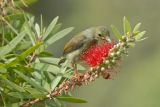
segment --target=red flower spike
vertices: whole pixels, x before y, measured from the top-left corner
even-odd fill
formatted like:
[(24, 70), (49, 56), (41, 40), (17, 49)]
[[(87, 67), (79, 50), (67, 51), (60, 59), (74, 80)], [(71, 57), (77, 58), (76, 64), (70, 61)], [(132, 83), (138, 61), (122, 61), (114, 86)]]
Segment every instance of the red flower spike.
[(115, 44), (113, 43), (104, 43), (100, 45), (95, 45), (88, 49), (83, 53), (82, 52), (81, 59), (83, 60), (89, 65), (92, 67), (95, 67), (100, 65), (103, 61), (105, 59), (108, 57), (109, 51)]

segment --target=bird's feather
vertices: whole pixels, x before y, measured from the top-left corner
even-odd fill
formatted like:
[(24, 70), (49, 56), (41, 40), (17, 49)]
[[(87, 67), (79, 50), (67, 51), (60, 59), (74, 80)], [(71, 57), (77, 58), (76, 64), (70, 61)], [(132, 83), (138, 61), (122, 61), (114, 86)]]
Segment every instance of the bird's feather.
[[(64, 47), (63, 55), (67, 54), (82, 47), (83, 47), (84, 42), (84, 38), (83, 37), (81, 38), (77, 38), (77, 36), (76, 36), (72, 38)], [(79, 35), (78, 34), (78, 36), (79, 36)]]

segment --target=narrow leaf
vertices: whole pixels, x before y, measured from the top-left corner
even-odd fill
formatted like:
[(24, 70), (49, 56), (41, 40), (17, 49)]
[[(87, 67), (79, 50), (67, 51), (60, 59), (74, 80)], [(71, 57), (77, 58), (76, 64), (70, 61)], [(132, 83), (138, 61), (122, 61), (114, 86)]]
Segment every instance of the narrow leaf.
[(0, 66), (0, 73), (6, 73), (7, 71), (7, 69), (2, 66), (1, 68)]
[(122, 36), (118, 30), (114, 25), (111, 25), (112, 30), (114, 34), (117, 38), (118, 39), (120, 39)]
[(38, 43), (34, 46), (25, 51), (20, 55), (17, 57), (16, 58), (16, 59), (7, 64), (7, 67), (16, 65), (18, 63), (21, 61), (23, 61), (26, 57), (32, 53), (44, 43), (41, 42), (39, 43)]
[(56, 32), (57, 34), (57, 31), (61, 28), (62, 24), (61, 23), (56, 25), (55, 26), (50, 34), (46, 37), (44, 41), (48, 40), (48, 39), (54, 35)]
[(87, 103), (87, 101), (79, 98), (69, 97), (55, 97), (58, 99), (62, 101), (76, 103)]
[(43, 39), (47, 38), (47, 36), (51, 33), (57, 22), (59, 17), (57, 16), (58, 17), (54, 18), (46, 30), (45, 35), (44, 33)]
[[(28, 8), (28, 6), (33, 4), (37, 2), (39, 0), (16, 0), (15, 2), (14, 0), (16, 7), (22, 7), (27, 6)], [(22, 1), (23, 1), (23, 2), (22, 3)]]
[[(55, 74), (61, 73), (60, 72), (60, 68), (54, 65), (47, 64), (43, 63), (34, 63), (33, 68), (40, 71), (43, 70), (49, 72), (51, 72)], [(45, 66), (46, 66), (48, 67), (44, 70)]]
[(62, 24), (60, 22), (58, 25), (57, 23), (51, 33), (51, 34), (55, 34), (62, 26)]
[(25, 24), (24, 28), (26, 31), (31, 41), (32, 45), (35, 45), (36, 40), (35, 35), (30, 28), (26, 25)]
[(58, 63), (60, 59), (59, 58), (47, 57), (40, 57), (39, 59), (44, 62), (52, 64), (58, 64)]
[(144, 37), (146, 38), (142, 38), (139, 40), (136, 41), (139, 42), (147, 39), (149, 37)]
[[(56, 104), (54, 100), (53, 100), (45, 100), (45, 107), (62, 107), (57, 105)], [(66, 106), (61, 106), (64, 107)]]
[(69, 27), (71, 28), (67, 28), (57, 33), (47, 40), (46, 43), (47, 45), (51, 45), (52, 44), (58, 40), (62, 38), (72, 31), (73, 29), (73, 27)]
[(38, 90), (40, 89), (30, 88), (32, 87), (28, 87), (24, 89), (27, 91), (35, 98), (43, 97), (45, 94), (40, 91)]
[(129, 43), (127, 44), (131, 47), (135, 47), (135, 43)]
[(22, 93), (18, 92), (9, 92), (8, 95), (16, 98), (22, 98), (20, 99), (29, 98), (33, 98), (28, 92), (24, 93), (20, 92)]
[(123, 25), (124, 33), (126, 34), (131, 32), (131, 25), (129, 21), (128, 21), (126, 17), (124, 17), (123, 21)]
[[(39, 53), (39, 57), (53, 57), (53, 54), (49, 52), (48, 52), (43, 49), (43, 51)], [(45, 47), (44, 46), (44, 48), (45, 48)]]
[(54, 101), (56, 105), (56, 107), (63, 107), (62, 104), (62, 102), (59, 102), (61, 101), (56, 98), (54, 98)]
[(9, 80), (3, 77), (0, 78), (3, 80), (3, 81), (5, 85), (9, 85), (10, 86), (17, 91), (21, 92), (25, 92), (25, 90), (21, 87)]
[(141, 39), (144, 35), (146, 32), (147, 31), (143, 31), (141, 32), (136, 35), (135, 34), (135, 39), (136, 41)]
[(1, 94), (0, 98), (1, 96), (1, 102), (3, 102), (4, 107), (7, 107), (6, 103), (7, 105), (7, 103), (5, 99), (5, 97), (6, 99), (5, 94), (4, 95), (2, 91), (0, 91), (0, 96)]
[[(25, 42), (21, 42), (20, 45), (17, 45), (16, 50), (22, 50), (20, 51), (28, 49), (32, 44), (31, 45), (31, 41), (23, 41)], [(6, 56), (5, 55), (5, 57), (6, 57)]]
[(135, 32), (139, 31), (139, 29), (141, 25), (141, 23), (137, 23), (139, 24), (136, 24), (133, 30), (133, 33), (137, 33)]
[[(36, 43), (36, 37), (33, 31), (32, 30), (33, 25), (34, 21), (34, 17), (27, 17), (25, 13), (24, 15), (25, 21), (24, 26), (23, 26), (27, 33), (33, 45), (37, 44)], [(28, 18), (29, 18), (29, 19), (28, 20)]]
[[(51, 85), (51, 89), (54, 90), (59, 83), (62, 77), (62, 75), (58, 75), (52, 82)], [(67, 68), (68, 67), (63, 67), (65, 68), (61, 68), (60, 72), (61, 71), (60, 73), (64, 74)]]
[(40, 32), (40, 28), (38, 24), (36, 22), (35, 27), (35, 29), (38, 37), (42, 36), (41, 35)]
[(1, 47), (0, 56), (1, 57), (7, 54), (13, 50), (17, 45), (17, 44), (21, 42), (21, 41), (24, 37), (26, 33), (24, 32), (22, 32), (16, 36), (13, 40), (8, 43), (10, 44), (8, 44), (2, 48)]
[(2, 19), (10, 28), (16, 35), (18, 35), (18, 31), (5, 19), (2, 17), (1, 16)]
[(16, 70), (13, 71), (16, 73), (27, 82), (31, 85), (37, 89), (38, 89), (44, 92), (47, 92), (47, 90), (38, 84), (34, 81), (28, 77), (26, 76), (22, 73)]

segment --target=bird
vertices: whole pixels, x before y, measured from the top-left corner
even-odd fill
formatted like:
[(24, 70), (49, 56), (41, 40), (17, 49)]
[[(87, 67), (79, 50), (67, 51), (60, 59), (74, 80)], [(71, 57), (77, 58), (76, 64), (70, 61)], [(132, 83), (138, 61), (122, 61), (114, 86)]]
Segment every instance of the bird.
[(80, 62), (81, 58), (80, 60), (80, 55), (93, 45), (101, 43), (103, 41), (111, 42), (110, 35), (108, 28), (105, 26), (94, 26), (96, 27), (91, 27), (77, 34), (70, 39), (65, 45), (63, 51), (63, 56), (61, 57), (59, 63), (58, 61), (58, 65), (60, 65), (66, 61), (67, 59), (72, 66), (76, 73), (78, 72), (77, 69), (77, 63)]

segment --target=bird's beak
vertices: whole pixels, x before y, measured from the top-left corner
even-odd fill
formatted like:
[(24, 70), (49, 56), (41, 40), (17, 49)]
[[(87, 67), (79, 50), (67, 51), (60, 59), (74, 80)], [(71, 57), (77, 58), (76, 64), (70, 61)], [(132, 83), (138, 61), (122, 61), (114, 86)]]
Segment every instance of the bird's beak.
[(101, 39), (106, 41), (110, 43), (112, 42), (110, 38), (108, 36), (106, 37), (101, 37)]
[(110, 38), (108, 37), (106, 37), (105, 40), (110, 43), (112, 42)]

